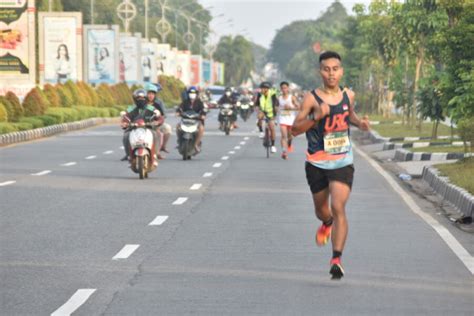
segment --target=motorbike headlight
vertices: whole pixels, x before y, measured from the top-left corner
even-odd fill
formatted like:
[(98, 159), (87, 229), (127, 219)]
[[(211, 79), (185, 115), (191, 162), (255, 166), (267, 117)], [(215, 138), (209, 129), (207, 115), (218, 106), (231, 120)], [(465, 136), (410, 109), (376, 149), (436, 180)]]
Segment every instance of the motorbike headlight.
[(188, 133), (193, 133), (197, 131), (197, 125), (181, 125), (181, 130)]
[(250, 105), (253, 106), (254, 104), (254, 102), (250, 102)]
[(239, 102), (241, 101), (237, 102), (237, 106), (241, 106), (241, 102)]

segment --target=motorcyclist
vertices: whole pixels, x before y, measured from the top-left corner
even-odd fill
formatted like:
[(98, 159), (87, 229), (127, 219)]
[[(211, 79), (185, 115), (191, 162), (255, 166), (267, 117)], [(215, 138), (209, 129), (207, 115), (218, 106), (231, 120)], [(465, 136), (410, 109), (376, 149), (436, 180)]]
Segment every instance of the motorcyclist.
[[(177, 109), (177, 115), (179, 116), (183, 113), (189, 111), (194, 111), (200, 115), (200, 122), (198, 131), (198, 135), (196, 140), (195, 147), (196, 152), (200, 152), (201, 148), (201, 143), (204, 133), (204, 124), (206, 116), (206, 111), (205, 107), (203, 103), (199, 98), (198, 89), (195, 87), (190, 87), (187, 91), (187, 95), (186, 97)], [(178, 136), (178, 140), (180, 132), (179, 127), (179, 123), (178, 122), (177, 130)]]
[[(131, 151), (130, 143), (129, 138), (131, 131), (129, 127), (129, 123), (132, 123), (139, 119), (143, 119), (147, 124), (152, 122), (158, 126), (163, 122), (163, 118), (158, 110), (157, 110), (152, 106), (147, 104), (147, 95), (146, 91), (142, 89), (139, 89), (133, 92), (133, 99), (136, 106), (130, 106), (127, 111), (122, 117), (121, 127), (125, 130), (123, 138), (123, 144), (125, 152), (125, 156), (121, 161), (129, 160), (129, 155)], [(154, 139), (154, 146), (155, 150), (154, 157), (154, 163), (157, 164), (157, 160), (158, 138), (156, 131), (153, 129), (152, 131)]]
[(145, 90), (147, 91), (147, 95), (148, 105), (151, 105), (160, 112), (161, 117), (163, 117), (163, 123), (157, 129), (158, 136), (161, 141), (161, 145), (158, 151), (158, 158), (160, 159), (164, 158), (160, 155), (160, 151), (164, 152), (169, 153), (166, 147), (171, 134), (172, 129), (170, 125), (165, 122), (166, 116), (164, 108), (165, 108), (163, 101), (156, 96), (162, 89), (161, 85), (158, 82), (157, 84), (147, 83), (145, 86)]
[[(219, 98), (218, 105), (220, 106), (224, 104), (231, 104), (233, 107), (232, 121), (235, 129), (236, 128), (238, 127), (236, 123), (237, 119), (237, 100), (234, 96), (231, 87), (226, 87), (224, 91), (224, 93), (220, 99)], [(222, 124), (222, 117), (220, 113), (218, 119), (221, 124)]]

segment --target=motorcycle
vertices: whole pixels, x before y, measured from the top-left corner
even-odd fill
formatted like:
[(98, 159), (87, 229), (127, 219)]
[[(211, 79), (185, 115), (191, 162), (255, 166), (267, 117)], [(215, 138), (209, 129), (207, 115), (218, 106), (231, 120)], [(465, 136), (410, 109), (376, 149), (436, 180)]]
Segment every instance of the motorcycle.
[(231, 130), (233, 127), (233, 119), (234, 109), (232, 104), (225, 103), (227, 104), (222, 104), (220, 107), (219, 118), (220, 126), (220, 130), (224, 131), (226, 135), (229, 135)]
[(180, 154), (183, 158), (183, 160), (190, 160), (192, 156), (197, 154), (195, 147), (198, 134), (199, 130), (200, 118), (199, 114), (194, 111), (186, 111), (181, 116), (181, 120), (178, 126), (178, 150)]
[(240, 115), (242, 119), (243, 119), (245, 123), (249, 118), (252, 113), (253, 102), (248, 100), (244, 100), (246, 99), (242, 100), (240, 108)]
[[(139, 179), (148, 178), (148, 174), (156, 169), (158, 162), (155, 156), (155, 152), (154, 137), (152, 131), (157, 125), (153, 123), (146, 123), (143, 119), (139, 119), (134, 122), (128, 122), (128, 127), (131, 131), (129, 137), (130, 149), (131, 147), (130, 157), (131, 167), (132, 171), (139, 174)], [(124, 117), (125, 119), (129, 118)]]

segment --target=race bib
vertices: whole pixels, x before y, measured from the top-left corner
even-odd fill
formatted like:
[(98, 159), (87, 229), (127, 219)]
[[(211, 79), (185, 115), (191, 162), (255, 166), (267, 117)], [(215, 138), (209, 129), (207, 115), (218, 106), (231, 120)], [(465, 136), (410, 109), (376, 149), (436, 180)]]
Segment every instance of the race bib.
[(348, 131), (343, 131), (339, 132), (331, 132), (324, 135), (324, 152), (331, 154), (342, 154), (350, 151), (351, 146), (349, 138)]

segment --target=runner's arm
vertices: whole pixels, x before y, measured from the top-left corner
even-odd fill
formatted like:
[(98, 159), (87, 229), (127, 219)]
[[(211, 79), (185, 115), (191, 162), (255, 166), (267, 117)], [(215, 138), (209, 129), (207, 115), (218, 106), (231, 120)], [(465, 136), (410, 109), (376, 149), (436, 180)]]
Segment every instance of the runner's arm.
[(364, 131), (366, 131), (370, 129), (369, 121), (367, 116), (364, 116), (361, 120), (359, 117), (356, 113), (354, 109), (355, 99), (355, 93), (350, 90), (346, 90), (350, 99), (350, 105), (349, 112), (350, 110), (349, 118), (350, 122), (356, 126), (360, 129)]
[[(315, 126), (319, 120), (329, 113), (329, 108), (328, 108), (323, 112), (320, 105), (316, 101), (314, 97), (313, 97), (311, 93), (307, 93), (304, 98), (301, 108), (296, 117), (292, 127), (292, 135), (295, 136), (304, 133)], [(314, 120), (307, 117), (313, 112), (315, 116)]]

